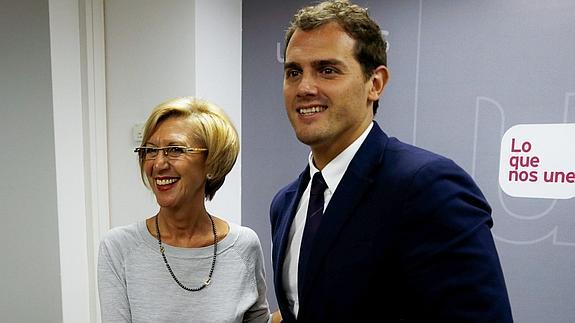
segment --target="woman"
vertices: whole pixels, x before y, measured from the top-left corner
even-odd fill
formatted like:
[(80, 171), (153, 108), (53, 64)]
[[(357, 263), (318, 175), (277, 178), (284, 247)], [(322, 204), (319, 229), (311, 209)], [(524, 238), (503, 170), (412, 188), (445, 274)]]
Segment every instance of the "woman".
[(144, 221), (111, 230), (101, 241), (98, 266), (98, 282), (103, 322), (268, 322), (270, 315), (266, 299), (262, 250), (257, 235), (250, 229), (227, 222), (206, 212), (204, 201), (212, 199), (236, 161), (239, 150), (237, 131), (223, 111), (211, 103), (190, 97), (184, 97), (165, 102), (154, 109), (146, 122), (141, 146), (135, 149), (138, 154), (142, 180), (154, 193), (160, 212)]

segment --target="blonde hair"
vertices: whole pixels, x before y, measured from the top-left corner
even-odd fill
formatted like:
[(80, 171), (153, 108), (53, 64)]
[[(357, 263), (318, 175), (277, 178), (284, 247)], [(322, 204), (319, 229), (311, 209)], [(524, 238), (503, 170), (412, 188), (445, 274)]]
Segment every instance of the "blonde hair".
[[(211, 200), (217, 191), (223, 184), (226, 176), (232, 169), (239, 153), (239, 139), (236, 129), (224, 111), (213, 103), (193, 97), (182, 97), (166, 101), (155, 107), (146, 121), (141, 146), (145, 145), (153, 133), (163, 121), (169, 118), (181, 118), (190, 123), (190, 133), (207, 148), (206, 167), (208, 175), (205, 186), (205, 200)], [(140, 158), (139, 163), (142, 180), (146, 186), (150, 187), (144, 172), (144, 159)]]

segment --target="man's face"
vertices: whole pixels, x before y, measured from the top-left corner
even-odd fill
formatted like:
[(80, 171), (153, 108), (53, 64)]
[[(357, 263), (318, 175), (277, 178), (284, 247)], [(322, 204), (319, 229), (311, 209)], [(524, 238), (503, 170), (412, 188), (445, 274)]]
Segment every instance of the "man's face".
[(313, 151), (329, 155), (333, 158), (359, 137), (373, 119), (372, 102), (378, 98), (380, 91), (375, 94), (373, 87), (373, 77), (365, 81), (361, 67), (354, 56), (353, 50), (355, 42), (337, 23), (329, 23), (310, 31), (296, 30), (288, 44), (285, 57), (283, 90), (286, 110), (290, 121), (298, 139), (311, 147)]

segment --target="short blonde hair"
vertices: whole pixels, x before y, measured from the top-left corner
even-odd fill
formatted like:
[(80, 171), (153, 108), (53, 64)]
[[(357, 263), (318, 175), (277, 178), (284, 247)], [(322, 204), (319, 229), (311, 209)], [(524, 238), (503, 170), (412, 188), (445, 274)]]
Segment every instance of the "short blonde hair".
[[(239, 153), (239, 139), (236, 129), (224, 111), (213, 103), (193, 97), (182, 97), (166, 101), (155, 107), (146, 121), (141, 146), (145, 145), (153, 133), (163, 121), (169, 118), (181, 118), (189, 122), (191, 135), (207, 148), (206, 165), (208, 176), (205, 186), (205, 200), (211, 200), (217, 191), (223, 184), (226, 176), (232, 169)], [(142, 180), (146, 186), (150, 187), (144, 172), (144, 159), (140, 158), (139, 163)]]

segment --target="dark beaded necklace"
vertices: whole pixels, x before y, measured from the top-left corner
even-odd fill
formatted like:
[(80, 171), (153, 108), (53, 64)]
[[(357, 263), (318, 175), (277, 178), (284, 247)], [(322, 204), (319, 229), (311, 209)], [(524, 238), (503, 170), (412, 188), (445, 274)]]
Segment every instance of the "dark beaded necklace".
[(156, 227), (157, 231), (157, 236), (161, 254), (168, 270), (174, 280), (182, 289), (193, 292), (202, 290), (210, 284), (215, 265), (217, 253), (217, 246), (218, 242), (215, 224), (212, 217), (208, 212), (208, 216), (211, 222), (213, 231), (214, 241), (214, 249), (211, 267), (207, 280), (200, 286), (196, 288), (191, 288), (186, 286), (181, 283), (175, 275), (168, 262), (167, 258), (165, 254), (165, 250), (162, 244), (160, 232), (159, 227), (158, 215), (156, 215), (155, 220)]

